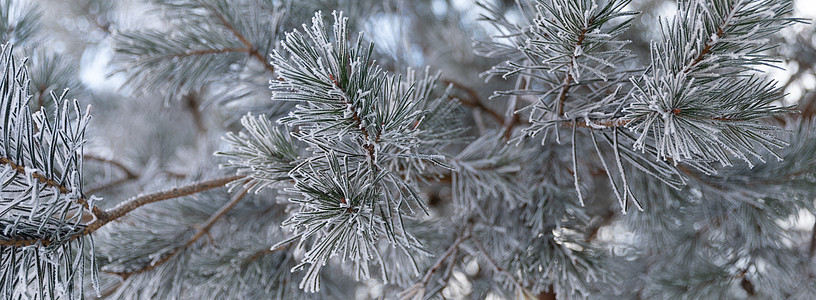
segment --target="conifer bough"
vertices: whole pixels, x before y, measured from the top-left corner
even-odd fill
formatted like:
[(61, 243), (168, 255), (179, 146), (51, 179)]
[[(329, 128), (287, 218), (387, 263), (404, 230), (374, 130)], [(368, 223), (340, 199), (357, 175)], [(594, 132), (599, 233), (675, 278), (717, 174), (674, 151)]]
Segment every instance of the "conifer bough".
[[(115, 199), (104, 191), (148, 180), (156, 171), (85, 153), (91, 106), (83, 112), (78, 101), (50, 90), (53, 82), (76, 82), (38, 73), (59, 68), (28, 68), (52, 57), (44, 54), (29, 62), (8, 43), (2, 46), (0, 88), (0, 292), (4, 299), (153, 298), (192, 299), (207, 297), (238, 299), (295, 298), (348, 298), (355, 291), (377, 287), (367, 297), (417, 299), (492, 295), (507, 298), (814, 298), (814, 235), (802, 234), (782, 222), (813, 209), (816, 139), (811, 120), (792, 116), (793, 108), (784, 106), (784, 90), (758, 70), (781, 60), (769, 39), (799, 20), (791, 16), (791, 0), (679, 0), (673, 17), (659, 19), (658, 35), (644, 51), (635, 51), (630, 28), (637, 17), (632, 0), (518, 0), (515, 6), (479, 2), (481, 25), (439, 21), (438, 3), (417, 5), (407, 18), (418, 24), (405, 43), (430, 44), (435, 26), (455, 32), (465, 26), (491, 27), (468, 50), (497, 62), (496, 66), (467, 65), (425, 46), (421, 59), (450, 59), (434, 68), (395, 70), (415, 54), (399, 56), (353, 33), (367, 21), (391, 18), (387, 7), (372, 5), (324, 16), (315, 5), (293, 1), (155, 0), (167, 28), (119, 31), (99, 26), (114, 42), (116, 65), (125, 76), (135, 102), (155, 92), (166, 100), (184, 99), (196, 125), (201, 168), (173, 176), (189, 182), (162, 191)], [(13, 14), (8, 1), (0, 6), (0, 32), (25, 45), (39, 12), (33, 8)], [(103, 178), (82, 166), (85, 158), (117, 167), (126, 177), (91, 190), (107, 196), (86, 195), (85, 185)], [(221, 135), (233, 127), (212, 125), (220, 114), (241, 117), (239, 133), (226, 133), (220, 145), (212, 146), (207, 135)], [(482, 70), (487, 83), (475, 89), (463, 70)], [(219, 162), (229, 175), (211, 171)], [(448, 17), (462, 17), (449, 5)]]

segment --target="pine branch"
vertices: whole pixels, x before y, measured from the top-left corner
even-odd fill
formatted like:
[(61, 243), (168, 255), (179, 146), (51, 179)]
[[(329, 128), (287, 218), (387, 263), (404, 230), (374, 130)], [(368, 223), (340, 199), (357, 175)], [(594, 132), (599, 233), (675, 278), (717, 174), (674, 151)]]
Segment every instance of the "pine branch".
[[(32, 172), (31, 176), (36, 179), (41, 183), (53, 188), (57, 189), (60, 193), (65, 194), (70, 194), (73, 192), (71, 190), (50, 178), (37, 172)], [(0, 157), (0, 164), (5, 164), (11, 167), (18, 175), (22, 176), (26, 176), (26, 166), (21, 165), (16, 163), (9, 159), (4, 157)], [(75, 200), (84, 207), (89, 209), (87, 201), (84, 196), (83, 196)], [(103, 212), (97, 207), (92, 207), (92, 211), (95, 215)], [(2, 243), (0, 240), (0, 246)]]
[[(349, 40), (348, 19), (335, 11), (333, 32), (328, 32), (319, 11), (312, 19), (311, 26), (303, 25), (304, 33), (296, 30), (286, 34), (280, 51), (275, 52), (272, 59), (280, 78), (270, 82), (274, 100), (300, 101), (296, 108), (277, 122), (296, 129), (291, 135), (307, 145), (305, 156), (290, 168), (287, 175), (296, 181), (292, 190), (300, 195), (289, 200), (300, 206), (283, 224), (295, 230), (293, 238), (306, 245), (307, 251), (299, 266), (307, 269), (299, 287), (310, 293), (320, 290), (320, 271), (332, 256), (341, 255), (350, 260), (358, 277), (370, 278), (370, 265), (377, 263), (383, 278), (387, 278), (392, 266), (386, 264), (379, 249), (381, 241), (408, 255), (424, 254), (419, 241), (406, 228), (403, 215), (429, 211), (417, 190), (416, 182), (428, 169), (428, 162), (447, 167), (445, 159), (437, 148), (449, 144), (459, 130), (457, 122), (449, 122), (455, 104), (447, 100), (450, 85), (440, 97), (435, 93), (438, 76), (427, 73), (420, 80), (411, 69), (404, 78), (388, 74), (372, 60), (375, 45), (364, 42), (361, 34), (354, 43)], [(249, 160), (269, 159), (267, 154), (247, 154)], [(244, 138), (234, 144), (246, 144), (249, 139)]]
[(619, 118), (621, 119), (613, 119), (591, 120), (563, 120), (559, 122), (561, 126), (567, 128), (571, 128), (575, 126), (579, 128), (585, 128), (602, 129), (611, 128), (624, 127), (633, 120), (627, 119)]
[(590, 27), (589, 25), (594, 23), (594, 21), (597, 16), (593, 16), (584, 24), (587, 24), (580, 32), (577, 37), (577, 41), (572, 52), (573, 52), (569, 59), (569, 63), (565, 66), (566, 68), (561, 88), (557, 97), (556, 115), (559, 116), (563, 115), (565, 101), (569, 94), (569, 90), (573, 79), (572, 71), (574, 67), (579, 51), (583, 46), (583, 42)]
[[(164, 200), (172, 199), (189, 195), (225, 186), (230, 183), (247, 177), (243, 175), (234, 175), (200, 182), (193, 184), (164, 191), (135, 197), (125, 201), (113, 208), (108, 210), (103, 210), (95, 206), (91, 209), (96, 219), (87, 225), (76, 235), (71, 236), (71, 240), (84, 236), (89, 235), (103, 226), (120, 218), (126, 215), (132, 211), (144, 205)], [(0, 246), (13, 246), (18, 247), (34, 245), (40, 245), (47, 246), (52, 242), (46, 239), (23, 239), (21, 240), (0, 240)]]
[(258, 61), (263, 65), (265, 69), (274, 74), (275, 70), (274, 66), (272, 66), (270, 62), (266, 60), (256, 47), (238, 30), (235, 27), (232, 23), (228, 21), (224, 14), (214, 7), (205, 3), (199, 2), (200, 3), (217, 18), (220, 23), (226, 28), (246, 47), (242, 48), (240, 52), (246, 52), (252, 57)]
[[(767, 36), (798, 20), (784, 17), (791, 11), (791, 3), (786, 1), (742, 1), (719, 0), (683, 2), (678, 5), (679, 13), (664, 26), (666, 38), (652, 47), (652, 73), (636, 82), (635, 103), (626, 109), (628, 118), (639, 119), (628, 127), (642, 133), (635, 146), (640, 148), (649, 130), (654, 130), (660, 157), (671, 157), (677, 160), (714, 160), (726, 166), (732, 165), (727, 156), (730, 154), (751, 164), (748, 155), (762, 159), (754, 149), (758, 147), (773, 151), (771, 147), (780, 148), (786, 144), (772, 136), (773, 127), (757, 125), (754, 121), (759, 118), (773, 116), (784, 113), (786, 109), (777, 107), (770, 102), (782, 99), (783, 93), (770, 82), (754, 77), (755, 66), (773, 64), (777, 58), (765, 54), (771, 47), (767, 42)], [(718, 124), (730, 120), (746, 121), (738, 125)], [(653, 106), (651, 116), (643, 114), (651, 109), (643, 109), (644, 104)], [(661, 134), (664, 128), (673, 128), (674, 133)]]
[(372, 167), (377, 168), (373, 163), (377, 161), (375, 154), (375, 145), (379, 140), (382, 130), (378, 131), (376, 136), (372, 137), (366, 127), (363, 123), (361, 118), (353, 104), (349, 99), (348, 93), (345, 90), (337, 81), (333, 75), (329, 75), (333, 83), (342, 93), (340, 96), (342, 103), (346, 105), (351, 113), (351, 118), (364, 137), (365, 141), (363, 147), (366, 151), (372, 163)]
[[(203, 236), (208, 233), (212, 226), (244, 198), (252, 187), (251, 185), (244, 187), (223, 206), (206, 220), (202, 225), (198, 226), (197, 230), (193, 236), (180, 246), (167, 253), (161, 258), (136, 270), (121, 272), (112, 273), (120, 276), (124, 280), (133, 275), (149, 271), (166, 262), (191, 246)], [(260, 256), (264, 254), (254, 254)]]
[(181, 197), (225, 186), (228, 184), (246, 177), (245, 175), (235, 175), (208, 180), (189, 185), (147, 195), (135, 197), (121, 203), (112, 209), (106, 210), (102, 216), (98, 216), (101, 222), (98, 221), (90, 223), (88, 227), (92, 232), (107, 223), (115, 220), (144, 205), (164, 200)]
[[(54, 188), (58, 189), (61, 193), (66, 194), (70, 194), (71, 192), (69, 189), (49, 178), (41, 174), (35, 172), (31, 175), (42, 183)], [(0, 163), (8, 165), (20, 175), (26, 175), (26, 167), (15, 163), (7, 158), (3, 157), (0, 157)]]
[(690, 72), (693, 68), (695, 66), (704, 59), (706, 55), (710, 53), (712, 48), (717, 42), (720, 39), (725, 35), (725, 31), (727, 28), (730, 22), (734, 17), (740, 7), (736, 5), (731, 8), (731, 9), (726, 18), (724, 18), (723, 22), (717, 27), (716, 34), (712, 36), (704, 43), (704, 48), (700, 52), (698, 56), (688, 65), (684, 68), (683, 72), (686, 73)]
[[(622, 118), (616, 118), (614, 119), (586, 119), (582, 120), (578, 119), (565, 119), (556, 121), (563, 127), (568, 128), (572, 128), (574, 123), (577, 128), (607, 129), (616, 128), (621, 128), (625, 127), (630, 123), (637, 120), (636, 119)], [(711, 117), (703, 118), (692, 115), (683, 115), (682, 110), (678, 109), (674, 111), (674, 115), (683, 116), (692, 119), (702, 121), (734, 122), (735, 123), (748, 121), (750, 120), (725, 117)]]

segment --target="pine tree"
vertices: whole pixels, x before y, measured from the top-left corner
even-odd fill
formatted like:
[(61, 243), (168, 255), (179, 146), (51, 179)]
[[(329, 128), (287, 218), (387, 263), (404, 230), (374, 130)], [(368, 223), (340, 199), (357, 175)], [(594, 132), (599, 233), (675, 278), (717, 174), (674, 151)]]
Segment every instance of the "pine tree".
[[(385, 298), (598, 299), (816, 299), (816, 232), (796, 225), (816, 214), (816, 141), (813, 92), (796, 94), (816, 65), (812, 26), (794, 14), (792, 0), (551, 0), (482, 1), (466, 6), (456, 1), (355, 1), (189, 0), (38, 2), (0, 1), (0, 70), (0, 178), (3, 184), (0, 202), (0, 290), (4, 299), (313, 299)], [(794, 64), (799, 68), (782, 84), (769, 73)], [(89, 80), (88, 68), (101, 62), (108, 77)]]

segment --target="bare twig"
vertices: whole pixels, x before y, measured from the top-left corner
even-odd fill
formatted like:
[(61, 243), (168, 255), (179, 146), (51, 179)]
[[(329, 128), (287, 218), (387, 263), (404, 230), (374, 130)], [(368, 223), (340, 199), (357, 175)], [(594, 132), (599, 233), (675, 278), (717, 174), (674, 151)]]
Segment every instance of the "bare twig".
[[(199, 182), (194, 184), (165, 191), (132, 198), (103, 213), (102, 219), (106, 219), (110, 222), (146, 204), (168, 199), (176, 198), (224, 186), (232, 182), (247, 177), (244, 175), (235, 175)], [(88, 226), (92, 227), (93, 223)]]
[(194, 235), (182, 245), (174, 249), (170, 252), (166, 254), (160, 259), (139, 269), (131, 271), (114, 273), (125, 279), (133, 275), (145, 272), (151, 270), (160, 265), (168, 261), (182, 251), (192, 245), (204, 235), (209, 233), (210, 228), (222, 217), (245, 197), (251, 187), (245, 187), (228, 202), (212, 215), (199, 227)]
[(458, 237), (449, 247), (443, 255), (439, 257), (432, 267), (428, 270), (421, 280), (421, 285), (426, 286), (432, 277), (436, 272), (444, 263), (445, 261), (457, 251), (460, 244), (471, 237), (469, 229), (466, 233)]
[[(141, 175), (138, 173), (127, 167), (121, 162), (116, 160), (103, 158), (92, 154), (86, 154), (82, 157), (90, 161), (95, 161), (109, 164), (121, 170), (125, 175), (125, 177), (102, 184), (98, 186), (89, 188), (84, 192), (87, 194), (94, 194), (104, 190), (112, 188), (133, 180), (138, 179)], [(182, 179), (187, 177), (187, 175), (165, 170), (160, 170), (159, 172), (171, 177), (178, 179)]]
[(258, 251), (252, 255), (246, 258), (244, 261), (248, 263), (249, 262), (256, 260), (268, 254), (275, 252), (278, 249), (266, 248), (265, 249)]
[[(104, 210), (96, 206), (92, 207), (91, 210), (96, 219), (87, 225), (77, 234), (71, 237), (71, 240), (84, 236), (89, 235), (103, 226), (124, 216), (136, 209), (144, 205), (164, 200), (176, 198), (193, 194), (225, 186), (229, 183), (247, 177), (244, 175), (236, 175), (226, 177), (218, 178), (168, 190), (132, 198), (121, 203), (112, 209)], [(22, 240), (8, 240), (0, 241), (0, 246), (16, 246), (20, 247), (34, 245), (38, 243), (44, 246), (50, 244), (52, 240), (44, 239), (26, 239)], [(88, 203), (84, 202), (85, 206)]]

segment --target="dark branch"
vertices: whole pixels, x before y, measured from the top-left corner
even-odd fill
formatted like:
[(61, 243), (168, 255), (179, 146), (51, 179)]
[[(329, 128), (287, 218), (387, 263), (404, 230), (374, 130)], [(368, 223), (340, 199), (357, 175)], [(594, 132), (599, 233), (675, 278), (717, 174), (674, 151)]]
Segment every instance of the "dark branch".
[[(247, 177), (243, 175), (235, 175), (210, 180), (151, 194), (135, 197), (125, 201), (113, 208), (108, 210), (103, 210), (95, 205), (91, 210), (96, 219), (87, 225), (69, 239), (73, 240), (83, 236), (89, 235), (103, 226), (124, 216), (136, 209), (144, 205), (164, 200), (176, 198), (193, 194), (213, 189), (224, 186), (232, 182)], [(34, 245), (39, 243), (44, 246), (49, 245), (52, 240), (44, 239), (27, 239), (23, 240), (10, 240), (0, 241), (0, 246), (15, 246), (20, 247)], [(84, 201), (83, 204), (88, 205)]]
[(246, 52), (252, 57), (261, 62), (265, 69), (273, 73), (275, 71), (273, 66), (264, 57), (258, 50), (241, 32), (236, 29), (232, 23), (228, 21), (224, 15), (219, 11), (213, 7), (209, 5), (204, 5), (218, 20), (222, 25), (226, 28), (246, 47), (244, 50)]
[[(44, 175), (37, 172), (34, 172), (30, 175), (41, 183), (45, 185), (56, 189), (62, 194), (71, 194), (71, 190), (59, 183), (51, 179)], [(0, 157), (0, 164), (4, 164), (8, 165), (18, 174), (22, 176), (26, 176), (26, 167), (22, 165), (19, 165), (9, 159), (4, 157)], [(85, 199), (84, 195), (81, 195), (79, 199), (75, 200), (80, 204), (84, 206), (82, 207), (88, 208), (87, 199)], [(99, 207), (94, 207), (90, 208), (93, 214), (96, 215), (104, 213)]]
[(151, 270), (160, 265), (168, 261), (187, 248), (191, 246), (204, 235), (207, 234), (214, 224), (245, 197), (251, 187), (244, 187), (240, 192), (233, 196), (231, 200), (228, 202), (212, 215), (201, 225), (193, 236), (182, 245), (174, 249), (158, 260), (139, 269), (133, 271), (114, 273), (125, 279), (133, 275), (145, 272)]
[(691, 72), (692, 68), (702, 61), (706, 55), (710, 53), (712, 48), (724, 35), (730, 21), (738, 9), (738, 7), (734, 7), (727, 17), (723, 21), (721, 25), (717, 27), (716, 38), (710, 36), (705, 43), (704, 47), (696, 58), (688, 65), (684, 68), (683, 72), (686, 73)]
[[(570, 56), (570, 61), (565, 72), (565, 76), (562, 85), (562, 89), (559, 91), (558, 98), (556, 115), (559, 116), (563, 115), (564, 111), (564, 105), (567, 97), (568, 97), (570, 88), (572, 84), (573, 78), (572, 71), (572, 67), (575, 63), (575, 61), (578, 57), (578, 55), (574, 54), (578, 51), (573, 51), (573, 55)], [(594, 23), (596, 17), (591, 17), (587, 22), (587, 27), (583, 28), (579, 34), (574, 49), (577, 49), (583, 46), (583, 43), (589, 30), (589, 24)]]

